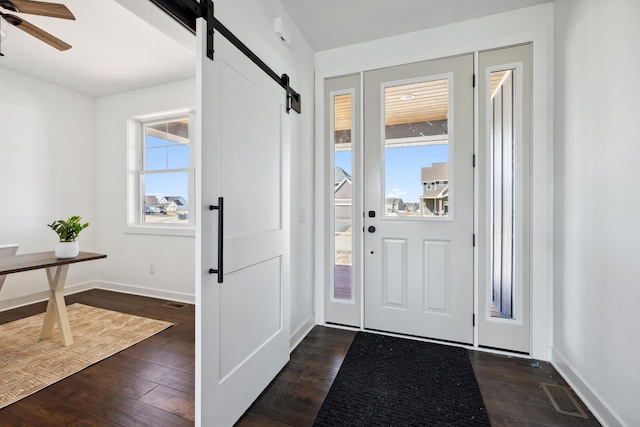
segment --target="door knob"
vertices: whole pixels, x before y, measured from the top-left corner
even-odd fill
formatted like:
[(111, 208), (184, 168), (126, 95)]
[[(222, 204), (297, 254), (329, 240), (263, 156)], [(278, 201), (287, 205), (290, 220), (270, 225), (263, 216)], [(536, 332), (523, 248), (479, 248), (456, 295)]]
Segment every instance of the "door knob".
[(376, 229), (374, 229), (376, 228), (372, 225), (368, 227), (368, 232), (370, 233), (374, 233)]

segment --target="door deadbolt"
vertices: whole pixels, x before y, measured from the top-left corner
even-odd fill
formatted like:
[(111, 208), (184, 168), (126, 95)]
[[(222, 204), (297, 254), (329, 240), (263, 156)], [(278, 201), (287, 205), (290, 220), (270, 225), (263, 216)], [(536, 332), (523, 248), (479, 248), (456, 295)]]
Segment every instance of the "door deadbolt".
[(368, 227), (368, 232), (370, 233), (374, 233), (376, 230), (374, 226), (372, 225)]

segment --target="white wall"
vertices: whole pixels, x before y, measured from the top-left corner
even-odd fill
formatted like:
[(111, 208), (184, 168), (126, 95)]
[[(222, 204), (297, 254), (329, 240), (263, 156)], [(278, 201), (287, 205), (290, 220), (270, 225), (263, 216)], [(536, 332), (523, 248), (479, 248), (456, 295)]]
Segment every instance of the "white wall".
[[(552, 190), (552, 171), (551, 156), (553, 139), (552, 130), (552, 98), (551, 83), (553, 60), (552, 54), (553, 5), (549, 3), (541, 5), (408, 34), (316, 53), (316, 198), (316, 266), (325, 265), (324, 229), (325, 215), (323, 208), (327, 181), (328, 161), (324, 142), (323, 82), (325, 78), (396, 65), (531, 42), (533, 43), (533, 73), (532, 146), (532, 260), (531, 270), (532, 306), (532, 356), (546, 360), (550, 359), (551, 330), (552, 226), (551, 222)], [(317, 268), (315, 273), (316, 311), (317, 323), (324, 323), (323, 291), (326, 280), (323, 269)]]
[(640, 285), (640, 265), (637, 245), (640, 240), (639, 210), (640, 169), (637, 162), (640, 157), (640, 59), (637, 54), (640, 43), (640, 3), (636, 0), (555, 0), (555, 84), (556, 90), (555, 209), (554, 342), (553, 361), (595, 411), (606, 425), (640, 426), (640, 369), (637, 364), (640, 351)]
[[(95, 203), (95, 102), (93, 98), (0, 67), (0, 180), (3, 198), (0, 210), (0, 244), (16, 243), (20, 245), (18, 253), (24, 253), (54, 250), (58, 236), (46, 226), (54, 220), (78, 214), (91, 225), (78, 238), (81, 250), (92, 251), (96, 250), (95, 237), (97, 229)], [(9, 275), (0, 294), (0, 309), (28, 303), (48, 297), (48, 286), (44, 270)], [(76, 265), (69, 269), (67, 291), (93, 285), (97, 266), (101, 261)]]
[[(195, 241), (193, 236), (175, 236), (140, 234), (131, 233), (126, 226), (127, 200), (127, 119), (144, 114), (159, 113), (179, 109), (195, 109), (195, 79), (183, 81), (100, 98), (97, 100), (96, 151), (96, 238), (98, 251), (108, 254), (108, 259), (98, 265), (99, 286), (108, 289), (193, 303), (195, 302)], [(150, 264), (154, 264), (155, 274), (150, 274)]]

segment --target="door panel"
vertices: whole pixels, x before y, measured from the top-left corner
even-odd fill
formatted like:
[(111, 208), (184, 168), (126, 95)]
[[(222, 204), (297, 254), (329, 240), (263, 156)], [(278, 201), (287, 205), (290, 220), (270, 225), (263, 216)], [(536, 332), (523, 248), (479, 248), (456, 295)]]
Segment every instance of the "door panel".
[(531, 45), (520, 46), (479, 53), (478, 65), (479, 122), (478, 175), (478, 235), (480, 244), (478, 248), (479, 308), (478, 337), (480, 346), (496, 348), (526, 353), (530, 353), (530, 249), (530, 156), (531, 54)]
[[(215, 62), (205, 56), (206, 23), (200, 19), (198, 26), (198, 65), (196, 83), (198, 94), (197, 124), (200, 137), (201, 163), (198, 168), (201, 213), (195, 242), (198, 249), (196, 283), (197, 318), (196, 331), (196, 375), (200, 398), (196, 403), (197, 425), (233, 425), (287, 362), (289, 357), (288, 237), (289, 219), (289, 148), (287, 116), (284, 112), (284, 95), (281, 88), (219, 34), (215, 35)], [(218, 205), (218, 196), (224, 197), (224, 218), (222, 231), (218, 229), (219, 210), (210, 210), (209, 205)], [(224, 265), (217, 266), (220, 231), (223, 235)], [(223, 283), (218, 283), (217, 275), (208, 273), (212, 269), (223, 269)]]
[[(227, 276), (221, 290), (221, 307), (220, 311), (221, 323), (220, 348), (220, 376), (223, 381), (237, 369), (241, 368), (244, 361), (248, 359), (256, 349), (262, 346), (281, 330), (282, 326), (280, 313), (281, 309), (281, 273), (280, 258), (274, 258), (245, 268)], [(238, 325), (242, 325), (243, 334), (237, 334)], [(254, 323), (253, 319), (260, 319), (260, 322)], [(246, 297), (251, 294), (251, 298)]]
[(364, 76), (364, 107), (365, 212), (374, 211), (375, 216), (365, 215), (365, 328), (465, 343), (473, 342), (473, 118), (473, 55), (466, 55), (366, 72)]
[(423, 285), (423, 293), (425, 297), (424, 311), (428, 312), (437, 313), (448, 313), (450, 308), (450, 291), (451, 287), (450, 278), (448, 267), (451, 263), (449, 256), (450, 248), (450, 242), (429, 241), (425, 240), (423, 251), (425, 258), (422, 262), (424, 266), (424, 272), (423, 277), (425, 281)]
[(408, 296), (407, 287), (407, 239), (383, 239), (383, 249), (382, 254), (383, 264), (383, 280), (382, 284), (383, 290), (383, 307), (407, 309)]
[[(282, 170), (282, 142), (280, 137), (281, 127), (281, 111), (270, 94), (262, 92), (259, 88), (235, 69), (224, 63), (221, 69), (221, 98), (225, 100), (224, 108), (221, 109), (221, 122), (223, 126), (219, 129), (221, 141), (234, 141), (220, 145), (221, 156), (224, 160), (220, 166), (220, 175), (221, 185), (225, 190), (225, 200), (230, 208), (240, 206), (244, 209), (234, 209), (233, 214), (226, 217), (225, 224), (225, 236), (232, 237), (281, 229)], [(238, 115), (245, 110), (256, 113), (250, 116)], [(265, 134), (279, 136), (273, 138), (265, 138)]]

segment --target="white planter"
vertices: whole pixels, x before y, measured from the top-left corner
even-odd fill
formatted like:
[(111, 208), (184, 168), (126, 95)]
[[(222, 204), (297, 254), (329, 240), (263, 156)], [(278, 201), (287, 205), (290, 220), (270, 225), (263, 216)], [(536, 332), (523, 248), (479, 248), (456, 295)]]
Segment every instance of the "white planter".
[(55, 249), (55, 253), (56, 257), (60, 259), (75, 258), (79, 253), (79, 245), (77, 241), (70, 242), (58, 242)]

